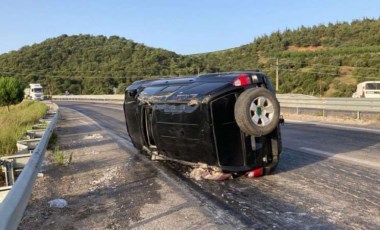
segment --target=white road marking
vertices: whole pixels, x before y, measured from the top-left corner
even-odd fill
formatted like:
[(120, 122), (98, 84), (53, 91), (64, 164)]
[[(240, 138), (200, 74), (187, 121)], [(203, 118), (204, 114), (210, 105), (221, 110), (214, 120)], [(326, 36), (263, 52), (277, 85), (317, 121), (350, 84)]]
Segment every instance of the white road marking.
[(101, 104), (98, 104), (95, 106), (100, 107), (110, 109), (123, 111), (123, 106), (121, 105), (118, 107), (105, 105)]
[(380, 134), (380, 130), (379, 129), (375, 129), (359, 127), (352, 126), (346, 125), (328, 124), (324, 123), (316, 122), (305, 121), (293, 120), (286, 119), (285, 121), (291, 123), (300, 123), (311, 124), (324, 127), (333, 127), (345, 129), (352, 130), (367, 131), (371, 132), (378, 133)]
[(368, 161), (359, 159), (352, 157), (332, 153), (325, 151), (315, 149), (306, 147), (300, 147), (299, 149), (307, 152), (313, 154), (321, 155), (330, 157), (331, 158), (339, 159), (341, 160), (348, 161), (364, 165), (369, 166), (380, 169), (380, 164), (373, 162)]

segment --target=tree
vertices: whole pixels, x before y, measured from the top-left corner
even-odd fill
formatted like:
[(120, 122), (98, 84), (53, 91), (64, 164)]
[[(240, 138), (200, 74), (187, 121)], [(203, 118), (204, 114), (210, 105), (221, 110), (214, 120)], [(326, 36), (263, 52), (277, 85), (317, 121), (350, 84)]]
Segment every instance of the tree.
[(9, 113), (9, 106), (12, 105), (20, 103), (23, 100), (24, 96), (24, 87), (22, 83), (16, 79), (11, 77), (0, 77), (0, 106), (7, 106), (7, 110)]

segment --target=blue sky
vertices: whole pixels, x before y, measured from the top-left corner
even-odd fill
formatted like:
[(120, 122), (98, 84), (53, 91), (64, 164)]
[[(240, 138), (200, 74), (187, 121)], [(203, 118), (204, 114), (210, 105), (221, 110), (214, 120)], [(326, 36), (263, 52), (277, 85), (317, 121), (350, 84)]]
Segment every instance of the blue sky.
[(71, 35), (78, 34), (107, 35), (117, 35), (149, 46), (166, 49), (181, 54), (189, 54), (200, 53), (232, 48), (252, 42), (254, 38), (278, 30), (297, 28), (302, 25), (309, 26), (341, 21), (349, 21), (356, 19), (380, 17), (380, 0), (374, 0), (268, 0), (264, 1), (246, 0), (105, 0), (39, 0), (35, 1), (27, 0), (2, 0), (0, 15), (0, 54), (13, 50), (17, 50), (23, 46), (41, 42), (48, 38), (56, 37), (63, 34)]

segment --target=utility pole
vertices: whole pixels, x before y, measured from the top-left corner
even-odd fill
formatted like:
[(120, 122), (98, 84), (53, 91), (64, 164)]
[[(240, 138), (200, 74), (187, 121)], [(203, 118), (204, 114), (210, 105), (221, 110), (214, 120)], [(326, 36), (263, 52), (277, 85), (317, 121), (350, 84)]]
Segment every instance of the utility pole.
[(280, 59), (276, 58), (276, 92), (280, 91), (279, 90), (279, 60)]

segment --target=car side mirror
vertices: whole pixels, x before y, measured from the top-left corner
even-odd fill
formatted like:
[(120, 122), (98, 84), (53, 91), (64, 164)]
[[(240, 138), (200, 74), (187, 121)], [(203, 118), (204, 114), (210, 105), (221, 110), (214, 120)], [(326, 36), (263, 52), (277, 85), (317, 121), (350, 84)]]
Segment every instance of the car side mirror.
[(130, 90), (132, 91), (128, 91), (128, 93), (129, 97), (134, 98), (137, 94), (137, 90)]

